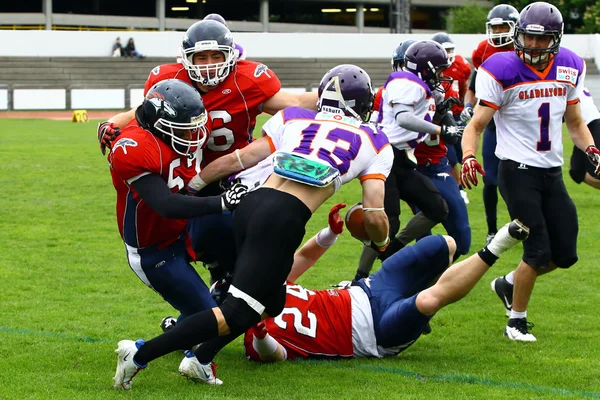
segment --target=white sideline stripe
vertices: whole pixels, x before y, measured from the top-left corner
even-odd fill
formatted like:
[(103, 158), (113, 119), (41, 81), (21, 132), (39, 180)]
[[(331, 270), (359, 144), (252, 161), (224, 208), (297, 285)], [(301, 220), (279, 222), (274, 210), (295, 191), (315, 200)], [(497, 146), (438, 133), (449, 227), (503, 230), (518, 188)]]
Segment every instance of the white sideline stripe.
[(138, 249), (128, 245), (129, 244), (125, 243), (126, 248), (128, 257), (128, 260), (130, 267), (133, 271), (148, 287), (153, 288), (143, 270), (141, 264), (141, 257), (138, 252)]
[(255, 311), (261, 316), (266, 308), (259, 302), (250, 296), (235, 287), (231, 285), (228, 291), (233, 297), (239, 298), (243, 300)]

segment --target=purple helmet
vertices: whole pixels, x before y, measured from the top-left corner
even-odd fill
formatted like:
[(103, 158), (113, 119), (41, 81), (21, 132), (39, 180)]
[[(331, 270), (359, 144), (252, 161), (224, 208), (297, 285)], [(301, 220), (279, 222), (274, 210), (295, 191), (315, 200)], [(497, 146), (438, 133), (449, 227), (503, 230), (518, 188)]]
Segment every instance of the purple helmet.
[[(533, 65), (545, 63), (549, 61), (551, 55), (555, 55), (559, 50), (564, 27), (563, 18), (559, 10), (554, 6), (545, 2), (536, 2), (525, 7), (522, 11), (515, 30), (514, 44), (517, 55), (527, 64)], [(549, 40), (547, 47), (537, 47), (527, 46), (525, 42), (525, 35), (531, 35), (541, 37), (547, 37)]]
[(405, 59), (404, 60), (406, 50), (417, 40), (409, 39), (400, 43), (395, 50), (392, 56), (392, 67), (393, 71), (399, 71), (404, 67)]
[(205, 20), (213, 20), (218, 22), (228, 27), (228, 25), (225, 19), (219, 14), (215, 13), (212, 13), (207, 15), (202, 19)]
[(444, 76), (442, 72), (450, 66), (447, 53), (440, 43), (429, 40), (422, 40), (414, 43), (406, 50), (405, 57), (405, 63), (404, 70), (412, 73), (420, 77), (428, 86), (432, 90), (436, 89), (442, 91), (444, 90), (442, 83), (451, 83), (451, 79)]
[[(513, 6), (506, 4), (500, 4), (496, 6), (488, 13), (486, 25), (486, 30), (488, 42), (492, 47), (501, 47), (512, 43), (514, 38), (515, 26), (519, 18), (518, 10)], [(503, 25), (509, 26), (509, 30), (505, 32), (494, 32), (494, 27), (502, 26)]]
[(446, 32), (439, 32), (434, 34), (431, 40), (432, 40), (442, 45), (442, 46), (446, 51), (448, 55), (448, 60), (450, 65), (454, 63), (455, 57), (455, 46), (454, 42)]
[(373, 91), (370, 77), (364, 70), (354, 65), (348, 64), (343, 64), (333, 68), (325, 74), (320, 83), (318, 90), (318, 97), (317, 108), (319, 111), (347, 115), (367, 122), (373, 107)]

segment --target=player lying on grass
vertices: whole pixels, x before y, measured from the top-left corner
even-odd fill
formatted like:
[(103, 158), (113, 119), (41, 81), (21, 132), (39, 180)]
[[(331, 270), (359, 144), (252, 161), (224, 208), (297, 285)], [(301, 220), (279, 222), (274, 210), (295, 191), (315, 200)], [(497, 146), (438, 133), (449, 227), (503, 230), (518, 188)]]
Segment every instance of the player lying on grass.
[(293, 282), (314, 264), (336, 240), (343, 229), (343, 223), (339, 217), (339, 209), (346, 205), (338, 204), (331, 209), (329, 216), (329, 226), (310, 239), (295, 255), (294, 264), (288, 278), (285, 308), (278, 316), (264, 320), (246, 333), (244, 342), (247, 359), (258, 361), (280, 361), (288, 359), (315, 358), (380, 357), (397, 355), (410, 346), (419, 338), (430, 319), (442, 308), (464, 298), (501, 254), (527, 238), (529, 230), (517, 220), (506, 224), (489, 244), (477, 253), (460, 262), (450, 265), (457, 246), (450, 236), (435, 235), (419, 240), (414, 246), (407, 246), (383, 262), (381, 269), (367, 278), (361, 279), (354, 285), (338, 290), (308, 290)]

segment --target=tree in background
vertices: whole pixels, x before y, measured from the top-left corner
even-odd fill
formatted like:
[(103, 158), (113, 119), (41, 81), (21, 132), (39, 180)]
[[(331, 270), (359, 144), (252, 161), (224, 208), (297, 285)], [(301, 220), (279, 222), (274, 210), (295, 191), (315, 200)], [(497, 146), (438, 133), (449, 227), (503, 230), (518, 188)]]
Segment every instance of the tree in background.
[[(600, 26), (600, 6), (596, 0), (560, 0), (556, 1), (549, 1), (561, 11), (565, 24), (564, 33), (598, 33)], [(526, 0), (517, 0), (507, 1), (495, 0), (494, 4), (510, 4), (520, 11), (526, 6), (533, 2)]]
[(449, 33), (485, 33), (485, 24), (487, 20), (487, 15), (490, 10), (475, 3), (468, 3), (461, 7), (452, 8), (446, 18), (447, 29)]

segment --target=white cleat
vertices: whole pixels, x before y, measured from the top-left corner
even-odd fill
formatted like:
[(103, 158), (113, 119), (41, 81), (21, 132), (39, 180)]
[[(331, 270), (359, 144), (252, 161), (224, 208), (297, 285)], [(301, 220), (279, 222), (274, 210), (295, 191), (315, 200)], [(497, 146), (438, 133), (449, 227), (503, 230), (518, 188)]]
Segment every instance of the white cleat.
[(487, 247), (492, 253), (498, 257), (505, 251), (510, 249), (520, 242), (526, 240), (529, 234), (529, 228), (524, 225), (517, 219), (515, 219), (501, 228), (487, 246)]
[(188, 357), (189, 353), (186, 352), (186, 354), (179, 367), (179, 371), (181, 375), (195, 382), (204, 383), (212, 385), (223, 385), (222, 381), (216, 377), (216, 366), (213, 362), (206, 364), (201, 364), (195, 356)]
[(506, 327), (504, 335), (511, 340), (523, 342), (534, 342), (538, 339), (528, 331), (532, 329), (534, 325), (527, 322), (526, 318), (512, 318), (511, 320), (510, 318)]
[(134, 355), (136, 354), (138, 350), (145, 342), (141, 339), (135, 342), (131, 340), (122, 340), (118, 342), (118, 346), (115, 352), (118, 355), (116, 373), (113, 379), (113, 388), (129, 390), (131, 387), (133, 379), (138, 372), (145, 367), (140, 367), (135, 364), (133, 360)]

